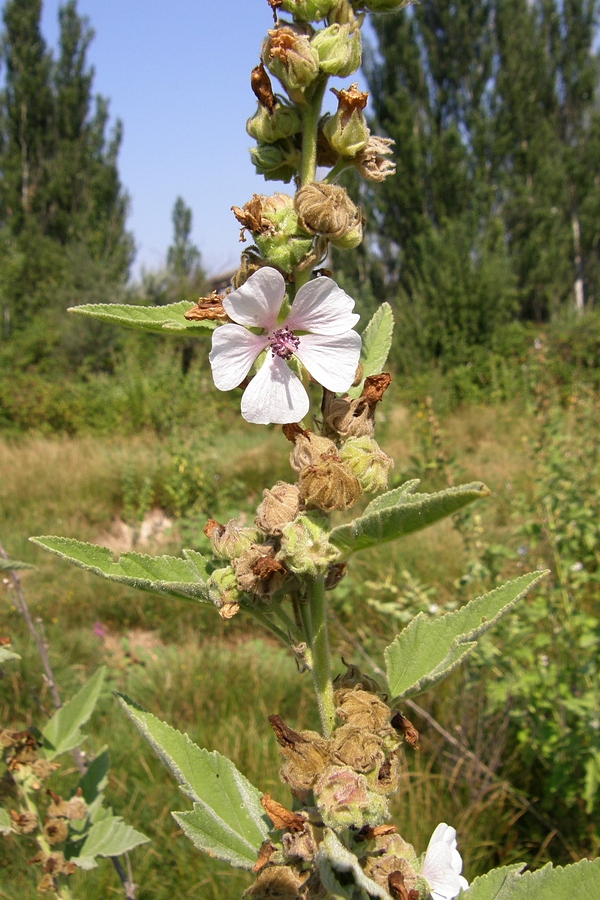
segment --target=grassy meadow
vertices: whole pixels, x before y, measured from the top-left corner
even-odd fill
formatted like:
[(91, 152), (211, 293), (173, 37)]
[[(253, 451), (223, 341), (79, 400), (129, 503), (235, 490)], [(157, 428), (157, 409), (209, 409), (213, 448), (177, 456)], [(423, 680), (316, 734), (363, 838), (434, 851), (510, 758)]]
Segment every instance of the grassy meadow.
[[(600, 471), (590, 443), (600, 406), (593, 391), (582, 386), (561, 397), (550, 390), (498, 401), (461, 404), (436, 414), (436, 403), (410, 402), (397, 390), (380, 411), (378, 438), (395, 462), (393, 483), (420, 476), (424, 490), (480, 479), (490, 487), (491, 499), (424, 532), (353, 559), (339, 589), (331, 596), (333, 645), (345, 659), (368, 669), (367, 657), (381, 666), (383, 649), (417, 610), (439, 616), (509, 577), (547, 564), (552, 570), (545, 614), (529, 598), (531, 616), (491, 632), (473, 659), (434, 691), (417, 697), (418, 704), (441, 728), (412, 710), (405, 710), (422, 735), (421, 750), (406, 750), (405, 775), (393, 805), (394, 819), (420, 853), (439, 820), (455, 825), (469, 879), (495, 864), (525, 859), (535, 866), (549, 860), (563, 862), (598, 852), (598, 832), (593, 817), (576, 801), (569, 807), (552, 780), (551, 756), (569, 752), (557, 722), (547, 762), (525, 756), (538, 738), (534, 724), (528, 739), (516, 714), (531, 698), (502, 695), (502, 688), (521, 677), (511, 664), (516, 643), (529, 650), (521, 662), (537, 686), (538, 656), (554, 660), (551, 649), (539, 643), (542, 618), (563, 628), (564, 596), (583, 598), (587, 627), (578, 622), (570, 602), (573, 642), (597, 659), (598, 634), (589, 620), (597, 607), (595, 515)], [(33, 616), (42, 618), (61, 695), (67, 699), (102, 662), (108, 666), (110, 688), (127, 694), (203, 746), (228, 755), (252, 782), (286, 804), (290, 798), (277, 780), (278, 750), (266, 716), (276, 712), (296, 728), (318, 727), (310, 681), (274, 641), (241, 616), (223, 622), (212, 608), (144, 594), (82, 573), (27, 543), (29, 535), (58, 534), (110, 545), (113, 549), (178, 554), (182, 545), (203, 549), (202, 529), (209, 515), (222, 521), (241, 511), (249, 522), (264, 487), (291, 476), (288, 445), (278, 429), (245, 427), (230, 405), (205, 418), (205, 427), (133, 428), (118, 437), (84, 431), (70, 436), (27, 433), (0, 441), (0, 540), (10, 556), (36, 565), (20, 577)], [(115, 811), (152, 839), (131, 854), (139, 900), (183, 897), (219, 900), (239, 898), (252, 877), (198, 853), (178, 829), (169, 811), (189, 808), (186, 800), (107, 690), (88, 726), (87, 753), (109, 746), (112, 762), (108, 797)], [(5, 581), (0, 610), (0, 634), (10, 634), (22, 661), (5, 664), (0, 682), (0, 722), (19, 729), (42, 723), (53, 707), (36, 650)], [(0, 840), (0, 899), (25, 900), (36, 897), (38, 874), (27, 863), (35, 847), (12, 837)], [(93, 900), (122, 896), (121, 884), (108, 860), (95, 871), (72, 878), (73, 896)], [(571, 480), (563, 476), (564, 508), (553, 509), (553, 532), (544, 516), (544, 496), (556, 465), (572, 454)], [(581, 526), (589, 558), (570, 559), (578, 520), (568, 504), (591, 511)], [(75, 771), (68, 758), (51, 783), (57, 793), (66, 793)], [(548, 773), (548, 797), (535, 794), (536, 765)], [(156, 523), (156, 534), (145, 537), (146, 522)], [(557, 541), (563, 516), (569, 536)], [(573, 772), (573, 789), (587, 772)], [(593, 685), (591, 661), (584, 684)], [(540, 806), (537, 819), (527, 802)], [(585, 482), (586, 497), (576, 504)]]

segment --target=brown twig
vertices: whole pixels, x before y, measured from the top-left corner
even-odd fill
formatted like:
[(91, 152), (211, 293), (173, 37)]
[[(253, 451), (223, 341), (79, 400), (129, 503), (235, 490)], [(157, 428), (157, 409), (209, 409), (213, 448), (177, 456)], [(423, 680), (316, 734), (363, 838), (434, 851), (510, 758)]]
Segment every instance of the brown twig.
[[(8, 575), (14, 591), (13, 603), (23, 616), (30, 632), (34, 639), (44, 668), (46, 682), (51, 692), (56, 710), (62, 708), (62, 703), (48, 654), (49, 644), (46, 635), (42, 619), (38, 617), (34, 622), (23, 593), (20, 576), (16, 570), (8, 570)], [(110, 857), (121, 881), (126, 900), (136, 900), (136, 886), (133, 881), (129, 854), (125, 854), (129, 873), (126, 873), (118, 857)], [(84, 753), (77, 746), (72, 752), (75, 763), (81, 775), (85, 774), (87, 770)], [(11, 559), (0, 542), (0, 556), (6, 560)]]
[[(509, 796), (534, 816), (550, 832), (546, 844), (556, 835), (563, 844), (572, 859), (577, 863), (581, 858), (571, 846), (565, 837), (549, 818), (538, 810), (526, 796), (506, 780), (498, 777), (483, 761), (443, 727), (433, 716), (412, 700), (404, 698), (403, 703), (423, 719), (463, 756), (469, 760), (499, 787), (503, 788)], [(376, 675), (386, 678), (386, 674), (375, 662), (362, 645), (343, 625), (334, 611), (330, 609), (330, 613), (337, 627), (343, 635), (345, 639), (351, 643), (369, 665)]]

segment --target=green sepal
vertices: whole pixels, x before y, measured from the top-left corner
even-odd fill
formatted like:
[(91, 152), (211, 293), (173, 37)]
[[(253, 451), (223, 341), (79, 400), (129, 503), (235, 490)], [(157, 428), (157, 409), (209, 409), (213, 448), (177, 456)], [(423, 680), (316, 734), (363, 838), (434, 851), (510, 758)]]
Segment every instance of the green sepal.
[(214, 330), (216, 326), (215, 322), (207, 319), (198, 321), (186, 319), (184, 314), (194, 307), (189, 301), (180, 301), (173, 304), (152, 307), (121, 304), (86, 304), (69, 308), (69, 312), (93, 318), (113, 324), (117, 324), (138, 330), (156, 332), (170, 332), (180, 334), (185, 332), (191, 335)]
[(413, 696), (449, 675), (474, 648), (479, 637), (488, 630), (520, 600), (532, 586), (539, 582), (548, 573), (544, 571), (524, 575), (470, 602), (460, 609), (432, 620), (421, 611), (385, 650), (386, 668), (390, 692), (393, 698)]
[(351, 398), (356, 398), (360, 396), (364, 385), (364, 381), (367, 376), (382, 373), (391, 347), (394, 322), (391, 307), (388, 303), (383, 303), (376, 311), (362, 334), (362, 345), (360, 361), (363, 367), (363, 376), (360, 384), (350, 389), (348, 393)]
[(268, 835), (270, 823), (260, 803), (261, 793), (237, 769), (232, 762), (215, 751), (210, 752), (195, 745), (189, 737), (161, 721), (130, 699), (122, 695), (117, 695), (124, 710), (153, 748), (161, 760), (174, 774), (183, 793), (194, 802), (194, 810), (172, 814), (193, 845), (213, 856), (225, 860), (234, 867), (251, 869), (256, 862), (259, 850)]
[(84, 738), (80, 729), (89, 719), (96, 705), (104, 684), (106, 666), (101, 666), (74, 696), (59, 709), (55, 713), (42, 730), (43, 745), (46, 758), (52, 760), (61, 754), (78, 747)]
[(435, 494), (410, 493), (404, 486), (381, 496), (371, 503), (361, 517), (347, 524), (333, 528), (329, 538), (330, 542), (339, 548), (345, 556), (393, 540), (424, 528), (456, 512), (466, 505), (478, 499), (489, 496), (489, 489), (480, 482), (450, 488)]
[(183, 551), (185, 559), (167, 556), (156, 557), (135, 553), (125, 553), (115, 562), (111, 551), (106, 548), (68, 538), (51, 536), (30, 537), (32, 542), (85, 570), (110, 580), (153, 593), (165, 594), (189, 600), (203, 601), (207, 599), (205, 580), (209, 574), (209, 563), (203, 556), (195, 551)]

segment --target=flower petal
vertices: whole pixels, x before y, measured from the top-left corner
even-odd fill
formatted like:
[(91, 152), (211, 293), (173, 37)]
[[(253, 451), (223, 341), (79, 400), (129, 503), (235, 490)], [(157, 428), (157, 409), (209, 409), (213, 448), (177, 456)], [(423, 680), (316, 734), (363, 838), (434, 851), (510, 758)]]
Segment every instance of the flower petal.
[(281, 273), (271, 267), (260, 267), (242, 286), (225, 297), (223, 301), (223, 306), (230, 318), (235, 322), (248, 327), (258, 327), (271, 330), (275, 327), (285, 293), (285, 281)]
[(242, 415), (246, 421), (256, 424), (283, 424), (300, 422), (309, 411), (310, 403), (308, 396), (300, 380), (281, 357), (269, 352), (265, 361), (245, 391), (242, 400), (241, 409)]
[(441, 823), (436, 828), (429, 842), (422, 869), (422, 874), (428, 883), (433, 900), (452, 900), (459, 894), (460, 890), (468, 888), (468, 882), (460, 874), (462, 867), (462, 860), (457, 849), (456, 834), (455, 829), (445, 823)]
[(336, 392), (347, 391), (354, 381), (360, 358), (361, 344), (360, 335), (351, 329), (343, 334), (330, 336), (312, 334), (299, 336), (300, 342), (295, 354), (315, 380), (328, 390)]
[(293, 331), (307, 331), (315, 334), (326, 335), (342, 334), (355, 326), (361, 316), (353, 313), (354, 300), (347, 294), (329, 277), (318, 277), (300, 288), (293, 302), (289, 316), (284, 324)]
[(214, 330), (212, 340), (212, 347), (209, 358), (215, 385), (220, 391), (228, 391), (238, 386), (246, 376), (258, 355), (268, 345), (268, 339), (266, 335), (256, 335), (239, 325), (231, 324), (225, 324)]

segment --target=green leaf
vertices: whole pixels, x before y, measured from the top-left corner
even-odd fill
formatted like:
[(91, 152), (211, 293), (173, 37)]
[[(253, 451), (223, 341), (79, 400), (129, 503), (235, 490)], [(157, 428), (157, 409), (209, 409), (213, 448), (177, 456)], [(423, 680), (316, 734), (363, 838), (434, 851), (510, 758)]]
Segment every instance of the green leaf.
[(0, 834), (9, 834), (12, 832), (12, 828), (11, 819), (6, 809), (0, 807)]
[(379, 496), (369, 503), (363, 513), (363, 517), (372, 513), (395, 506), (407, 496), (413, 494), (420, 483), (420, 479), (413, 479), (408, 481), (396, 488)]
[(186, 559), (166, 556), (153, 557), (136, 553), (124, 553), (116, 563), (109, 549), (67, 538), (51, 536), (31, 537), (32, 542), (76, 565), (101, 577), (143, 590), (155, 593), (170, 595), (189, 600), (206, 600), (205, 578), (207, 574), (208, 561), (200, 554), (192, 551), (184, 551)]
[[(489, 496), (489, 490), (480, 482), (450, 488), (435, 494), (410, 493), (413, 487), (405, 485), (378, 498), (369, 505), (361, 517), (347, 524), (333, 528), (329, 538), (330, 542), (336, 546), (347, 556), (359, 550), (366, 549), (398, 538), (424, 528), (452, 514), (477, 499)], [(388, 500), (390, 494), (394, 496)]]
[(216, 323), (210, 320), (192, 321), (185, 319), (184, 313), (191, 309), (193, 305), (186, 301), (181, 301), (170, 305), (150, 307), (116, 304), (89, 304), (73, 307), (67, 311), (143, 331), (198, 334), (215, 329)]
[(89, 719), (94, 709), (103, 687), (106, 667), (102, 666), (94, 674), (83, 686), (72, 699), (63, 705), (52, 717), (42, 731), (44, 742), (46, 758), (51, 760), (59, 755), (75, 748), (83, 741), (83, 736), (80, 729)]
[(109, 815), (92, 825), (77, 856), (71, 856), (71, 861), (81, 868), (86, 870), (96, 867), (95, 857), (116, 857), (128, 852), (137, 846), (150, 841), (147, 837), (125, 823), (121, 817)]
[(506, 887), (515, 883), (525, 866), (522, 862), (513, 865), (494, 869), (484, 875), (477, 878), (469, 885), (468, 893), (461, 891), (460, 897), (468, 898), (468, 900), (496, 900), (500, 897), (500, 892)]
[(259, 848), (267, 837), (270, 825), (260, 803), (261, 794), (236, 768), (232, 762), (215, 751), (210, 752), (195, 745), (190, 738), (164, 723), (125, 696), (117, 695), (125, 711), (151, 745), (164, 764), (174, 773), (181, 790), (195, 803), (192, 811), (173, 813), (174, 818), (194, 845), (212, 856), (228, 861), (232, 866), (251, 869), (256, 862)]
[(0, 571), (13, 571), (29, 569), (33, 569), (35, 567), (25, 562), (9, 559), (0, 558)]
[(110, 755), (106, 748), (91, 762), (86, 772), (80, 780), (78, 787), (81, 788), (83, 798), (89, 807), (104, 790), (108, 782), (108, 774), (110, 766)]
[(370, 375), (381, 373), (386, 362), (391, 346), (394, 323), (391, 307), (388, 303), (383, 303), (375, 313), (362, 334), (362, 347), (360, 361), (363, 367), (363, 379), (359, 385), (350, 389), (348, 393), (350, 397), (355, 398), (361, 395), (365, 378)]
[[(476, 900), (597, 900), (600, 895), (600, 858), (590, 861), (585, 859), (575, 864), (554, 868), (551, 863), (534, 872), (526, 872), (516, 880), (505, 884), (497, 894), (485, 894), (477, 895)], [(463, 895), (467, 900), (471, 900), (470, 890)]]
[(419, 613), (385, 650), (386, 667), (390, 691), (393, 697), (408, 697), (420, 692), (443, 678), (455, 669), (475, 646), (478, 638), (489, 629), (519, 601), (531, 587), (545, 576), (546, 572), (535, 572), (520, 577), (470, 602), (462, 608), (435, 619), (430, 619), (423, 613)]
[(0, 664), (12, 660), (21, 659), (21, 656), (6, 647), (0, 647)]

